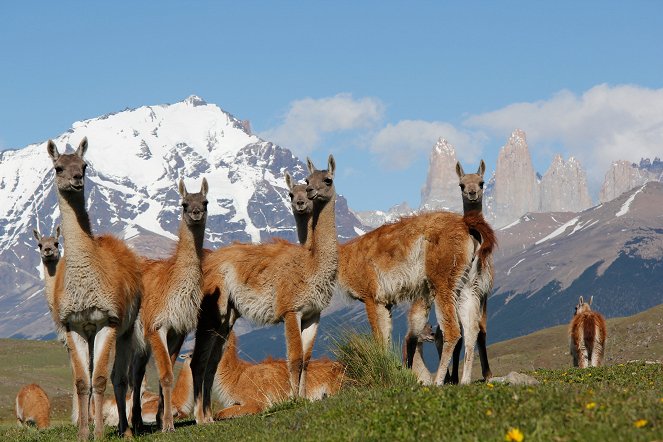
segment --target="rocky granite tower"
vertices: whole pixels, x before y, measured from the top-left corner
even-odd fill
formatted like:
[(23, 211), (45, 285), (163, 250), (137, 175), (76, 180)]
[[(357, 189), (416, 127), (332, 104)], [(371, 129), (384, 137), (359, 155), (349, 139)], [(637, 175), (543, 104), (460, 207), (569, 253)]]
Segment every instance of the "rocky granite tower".
[(494, 189), (490, 203), (493, 213), (495, 226), (498, 227), (516, 219), (524, 213), (539, 211), (540, 197), (537, 177), (533, 166), (524, 131), (515, 129), (506, 144), (502, 148), (498, 156), (495, 174)]
[(552, 164), (542, 178), (540, 185), (540, 204), (539, 211), (544, 212), (578, 212), (588, 208), (592, 205), (587, 184), (586, 175), (580, 163), (572, 156), (565, 162), (561, 155), (557, 154), (554, 158)]
[(462, 201), (460, 197), (459, 184), (458, 177), (455, 170), (457, 160), (454, 147), (445, 139), (439, 138), (431, 153), (429, 161), (429, 167), (426, 182), (421, 191), (421, 208), (424, 210), (436, 210), (441, 209), (455, 211), (462, 211)]
[[(605, 176), (604, 182), (600, 191), (599, 198), (600, 202), (610, 201), (625, 192), (633, 188), (641, 185), (649, 181), (659, 181), (663, 178), (662, 174), (652, 167), (642, 167), (643, 160), (641, 163), (641, 167), (628, 161), (614, 161)], [(644, 165), (651, 165), (650, 162)]]

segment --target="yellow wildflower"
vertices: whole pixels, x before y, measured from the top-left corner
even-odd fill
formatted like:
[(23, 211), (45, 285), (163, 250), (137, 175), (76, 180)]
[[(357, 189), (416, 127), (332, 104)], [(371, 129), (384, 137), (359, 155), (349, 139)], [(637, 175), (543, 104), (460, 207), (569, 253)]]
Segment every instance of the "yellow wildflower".
[(524, 440), (524, 436), (522, 432), (517, 428), (512, 428), (506, 433), (505, 437), (505, 441), (510, 442), (521, 442)]
[(641, 428), (645, 427), (648, 423), (649, 422), (645, 419), (639, 419), (634, 422), (634, 426), (637, 428)]
[(488, 416), (492, 416), (493, 413), (491, 409), (487, 409), (485, 413), (487, 417)]
[(585, 408), (588, 410), (594, 409), (596, 407), (596, 403), (594, 402), (590, 402), (585, 405)]
[(493, 387), (494, 389), (494, 384), (492, 383), (487, 383), (486, 385), (487, 387), (492, 389)]
[(659, 400), (659, 402), (663, 404), (663, 398), (662, 396)]

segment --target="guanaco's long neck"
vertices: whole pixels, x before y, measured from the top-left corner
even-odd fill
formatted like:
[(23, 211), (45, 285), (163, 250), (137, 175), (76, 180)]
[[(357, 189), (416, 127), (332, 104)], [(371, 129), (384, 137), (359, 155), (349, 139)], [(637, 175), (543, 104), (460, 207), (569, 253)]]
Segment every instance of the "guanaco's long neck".
[(296, 227), (298, 235), (299, 243), (309, 248), (310, 248), (310, 243), (308, 239), (312, 237), (313, 219), (311, 214), (304, 214), (293, 212), (295, 219), (296, 223)]
[(178, 235), (179, 240), (176, 249), (176, 261), (179, 266), (184, 266), (195, 265), (200, 266), (203, 252), (203, 244), (205, 227), (204, 224), (192, 226), (187, 225), (183, 219), (180, 223)]
[(311, 232), (308, 236), (306, 243), (319, 265), (337, 267), (338, 261), (338, 248), (335, 218), (335, 197), (321, 206), (314, 200), (314, 209), (311, 221)]
[(465, 198), (463, 198), (463, 208), (464, 214), (466, 214), (473, 211), (476, 212), (482, 213), (482, 199), (479, 199), (475, 201), (471, 201)]
[[(61, 213), (62, 221), (61, 226), (67, 250), (67, 255), (71, 257), (76, 257), (77, 262), (90, 256), (92, 251), (95, 246), (89, 217), (85, 207), (84, 192), (68, 192), (58, 191), (59, 208)], [(71, 260), (67, 260), (67, 264), (71, 265)]]
[(45, 285), (45, 292), (49, 302), (49, 306), (51, 306), (52, 299), (54, 291), (56, 270), (58, 262), (58, 260), (42, 261), (44, 271)]

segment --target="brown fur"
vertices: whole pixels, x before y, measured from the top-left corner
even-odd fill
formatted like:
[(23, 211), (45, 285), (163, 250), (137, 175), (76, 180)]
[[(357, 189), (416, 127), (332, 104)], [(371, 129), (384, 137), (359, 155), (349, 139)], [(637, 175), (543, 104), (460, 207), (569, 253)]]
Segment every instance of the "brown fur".
[[(143, 259), (142, 264), (142, 277), (144, 288), (143, 302), (140, 314), (148, 353), (138, 354), (134, 357), (134, 385), (140, 385), (145, 372), (145, 367), (149, 358), (149, 350), (153, 353), (159, 377), (160, 389), (163, 395), (163, 413), (158, 413), (157, 420), (163, 431), (174, 431), (173, 415), (178, 414), (173, 408), (173, 364), (178, 355), (187, 333), (195, 328), (202, 297), (203, 276), (201, 266), (203, 251), (203, 243), (207, 213), (207, 199), (208, 185), (204, 177), (200, 193), (188, 193), (181, 179), (178, 189), (182, 198), (182, 209), (177, 246), (173, 255), (166, 259), (159, 260)], [(134, 431), (142, 426), (142, 410), (139, 399), (139, 391), (134, 392), (134, 407), (132, 419)]]
[(591, 366), (601, 366), (603, 363), (605, 344), (607, 337), (607, 329), (604, 317), (599, 313), (591, 310), (592, 296), (589, 303), (585, 303), (581, 295), (574, 315), (569, 327), (569, 333), (570, 349), (573, 360), (573, 365), (577, 367), (584, 368)]
[(287, 358), (292, 396), (306, 396), (306, 373), (322, 309), (329, 304), (338, 267), (338, 256), (335, 219), (335, 193), (333, 182), (335, 162), (330, 154), (327, 170), (316, 170), (309, 159), (308, 197), (314, 204), (311, 240), (305, 247), (281, 241), (264, 244), (233, 244), (205, 255), (203, 262), (204, 290), (206, 297), (216, 300), (217, 309), (207, 308), (208, 300), (203, 300), (203, 308), (196, 335), (196, 343), (192, 360), (195, 405), (194, 410), (197, 423), (211, 421), (211, 401), (209, 397), (214, 373), (223, 352), (223, 346), (236, 318), (242, 316), (260, 324), (285, 323)]
[(15, 411), (17, 419), (19, 425), (35, 425), (39, 430), (50, 427), (50, 404), (49, 399), (45, 391), (38, 384), (29, 384), (21, 388), (16, 397), (16, 406)]
[[(237, 352), (237, 337), (231, 332), (229, 336), (227, 346), (216, 372), (214, 389), (219, 396), (220, 402), (226, 407), (214, 415), (217, 420), (259, 413), (275, 403), (283, 402), (289, 398), (290, 387), (288, 370), (286, 361), (269, 358), (257, 364), (252, 364), (239, 358)], [(310, 361), (307, 373), (307, 399), (316, 400), (337, 393), (342, 385), (344, 376), (344, 368), (342, 364), (325, 359)]]
[[(425, 368), (417, 340), (426, 324), (431, 303), (435, 297), (439, 321), (447, 330), (449, 345), (460, 337), (460, 329), (456, 319), (454, 298), (457, 284), (469, 266), (472, 257), (467, 249), (469, 240), (468, 226), (460, 215), (447, 212), (435, 212), (412, 217), (406, 217), (395, 223), (384, 225), (344, 244), (339, 247), (339, 286), (352, 297), (365, 303), (367, 315), (374, 336), (387, 345), (391, 338), (391, 310), (393, 305), (403, 301), (414, 301), (409, 317), (411, 329), (406, 340), (409, 350), (408, 366), (415, 365), (417, 373), (423, 373)], [(307, 225), (306, 221), (311, 209), (294, 204), (301, 199), (302, 188), (286, 176), (294, 215), (297, 221), (300, 242), (307, 242), (306, 237), (302, 233), (302, 226)], [(424, 268), (419, 269), (420, 275), (405, 277), (390, 284), (384, 282), (385, 276), (413, 260)], [(417, 246), (426, 258), (411, 256)], [(478, 219), (470, 218), (480, 228), (485, 227)], [(445, 356), (451, 359), (451, 350)], [(380, 287), (381, 277), (384, 283)]]
[[(59, 246), (60, 226), (58, 225), (54, 231), (53, 236), (47, 236), (43, 235), (36, 229), (33, 230), (33, 234), (37, 242), (43, 267), (45, 284), (45, 297), (49, 311), (53, 320), (57, 336), (60, 341), (64, 343), (66, 331), (62, 325), (58, 317), (54, 315), (54, 296), (57, 274), (57, 267), (60, 261), (61, 255)], [(60, 272), (60, 278), (64, 278), (64, 272)]]
[[(126, 405), (125, 400), (130, 355), (132, 351), (134, 324), (140, 302), (142, 287), (137, 256), (119, 239), (109, 236), (96, 237), (92, 234), (90, 220), (86, 210), (84, 194), (84, 178), (87, 165), (83, 159), (88, 144), (85, 137), (74, 154), (60, 154), (52, 141), (48, 141), (47, 150), (53, 162), (59, 206), (62, 217), (62, 229), (66, 242), (67, 254), (57, 266), (53, 313), (66, 330), (66, 343), (68, 347), (78, 399), (78, 435), (81, 440), (89, 437), (88, 416), (88, 405), (91, 386), (97, 403), (102, 403), (107, 382), (112, 377), (115, 395), (118, 400), (119, 431), (127, 436), (131, 435), (126, 418)], [(95, 413), (95, 438), (103, 437), (103, 414), (100, 406)], [(89, 366), (91, 357), (95, 362), (93, 369)]]
[[(459, 161), (456, 165), (456, 170), (459, 180), (459, 185), (463, 202), (464, 221), (467, 225), (470, 233), (480, 245), (476, 253), (479, 258), (476, 277), (472, 283), (475, 290), (480, 297), (481, 316), (478, 325), (478, 332), (476, 336), (476, 343), (478, 348), (484, 380), (489, 380), (493, 376), (489, 366), (486, 346), (487, 330), (487, 302), (494, 279), (494, 271), (492, 253), (497, 244), (494, 232), (490, 226), (484, 220), (482, 214), (482, 203), (484, 183), (483, 177), (486, 167), (482, 159), (478, 169), (475, 174), (465, 174)], [(453, 360), (453, 372), (445, 378), (445, 382), (458, 383), (459, 379), (458, 375), (460, 358), (460, 340), (454, 349)], [(441, 356), (443, 339), (441, 331), (438, 329), (436, 333), (436, 345)], [(473, 358), (473, 350), (468, 350), (466, 341), (466, 366), (471, 366)], [(463, 332), (470, 337), (474, 336), (476, 324), (472, 324)], [(470, 372), (465, 373), (465, 381), (469, 381)]]

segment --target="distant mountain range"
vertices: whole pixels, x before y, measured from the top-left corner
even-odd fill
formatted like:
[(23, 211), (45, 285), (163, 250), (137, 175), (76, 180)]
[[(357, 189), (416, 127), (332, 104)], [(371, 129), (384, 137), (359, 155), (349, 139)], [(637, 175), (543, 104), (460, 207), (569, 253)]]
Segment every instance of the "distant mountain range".
[[(587, 195), (584, 171), (576, 160), (556, 157), (545, 175), (538, 175), (532, 168), (524, 132), (515, 131), (502, 149), (494, 177), (487, 178), (484, 212), (496, 228), (500, 246), (495, 253), (495, 291), (489, 302), (489, 341), (495, 342), (568, 321), (578, 296), (594, 296), (596, 307), (610, 317), (633, 314), (663, 302), (663, 281), (660, 277), (663, 260), (663, 186), (660, 182), (663, 166), (659, 159), (637, 163), (615, 162), (606, 176), (602, 198), (617, 195), (592, 208)], [(264, 241), (276, 236), (293, 241), (297, 240), (283, 173), (289, 170), (297, 180), (304, 177), (304, 164), (289, 151), (251, 134), (248, 124), (194, 95), (173, 105), (145, 106), (75, 123), (69, 131), (53, 138), (60, 149), (75, 147), (84, 135), (90, 139), (86, 193), (95, 232), (112, 232), (128, 240), (139, 253), (161, 257), (172, 251), (178, 223), (177, 179), (184, 177), (188, 187), (195, 189), (204, 175), (210, 183), (210, 204), (205, 246), (215, 248), (234, 241)], [(39, 259), (31, 229), (52, 232), (59, 218), (51, 167), (44, 142), (0, 154), (0, 282), (5, 289), (0, 296), (0, 337), (52, 338), (53, 329), (44, 298)], [(344, 241), (388, 221), (423, 210), (460, 209), (460, 194), (456, 177), (454, 148), (442, 138), (432, 150), (428, 177), (422, 189), (422, 206), (415, 210), (404, 204), (388, 211), (353, 213), (341, 195), (336, 203), (339, 241)], [(326, 343), (347, 329), (368, 329), (362, 304), (336, 296), (323, 316), (316, 354), (326, 352)], [(258, 329), (241, 319), (237, 324), (242, 352), (257, 360), (268, 354), (278, 355), (284, 348), (282, 326)], [(404, 335), (406, 306), (399, 306), (394, 313), (396, 337)]]
[[(525, 132), (515, 129), (499, 153), (494, 174), (485, 178), (484, 214), (495, 227), (505, 226), (527, 213), (568, 212), (577, 212), (590, 208), (593, 204), (588, 189), (586, 174), (580, 162), (572, 156), (567, 161), (559, 154), (555, 155), (549, 169), (542, 175), (534, 170)], [(421, 206), (415, 210), (402, 203), (387, 210), (356, 213), (365, 224), (375, 226), (392, 221), (403, 215), (410, 215), (419, 211), (440, 210), (462, 211), (462, 204), (459, 196), (458, 183), (455, 167), (457, 160), (455, 149), (447, 140), (441, 137), (433, 147), (430, 155), (428, 174), (421, 192)], [(599, 196), (599, 202), (607, 202), (629, 190), (650, 181), (663, 181), (663, 163), (658, 157), (653, 160), (643, 158), (639, 164), (623, 161), (614, 161), (607, 172)], [(465, 173), (474, 173), (477, 169), (469, 170), (466, 165)]]
[[(165, 257), (173, 248), (179, 221), (179, 197), (176, 183), (183, 177), (189, 189), (198, 189), (203, 176), (209, 181), (209, 213), (204, 246), (215, 248), (236, 241), (265, 241), (275, 236), (296, 242), (296, 230), (283, 173), (288, 170), (298, 181), (305, 178), (305, 165), (289, 151), (249, 133), (247, 124), (198, 97), (193, 96), (172, 105), (145, 106), (74, 123), (69, 131), (53, 138), (61, 152), (76, 146), (85, 135), (91, 143), (86, 156), (88, 165), (85, 191), (94, 231), (101, 233), (111, 232), (128, 240), (140, 254)], [(32, 233), (33, 227), (50, 233), (59, 221), (59, 212), (53, 186), (53, 172), (45, 141), (21, 149), (0, 152), (0, 281), (4, 289), (0, 297), (0, 337), (46, 338), (53, 336), (53, 329), (43, 296), (43, 282), (40, 276), (41, 266)], [(348, 208), (345, 198), (339, 195), (336, 208), (339, 240), (346, 240), (367, 230)]]

